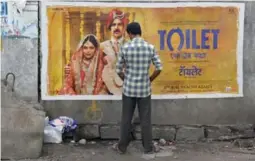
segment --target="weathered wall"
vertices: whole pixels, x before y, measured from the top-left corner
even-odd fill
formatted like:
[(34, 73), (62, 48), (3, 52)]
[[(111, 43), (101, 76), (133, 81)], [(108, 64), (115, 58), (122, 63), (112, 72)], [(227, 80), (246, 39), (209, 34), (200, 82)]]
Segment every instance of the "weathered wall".
[[(4, 49), (2, 52), (2, 57), (1, 62), (2, 64), (1, 69), (2, 67), (1, 74), (3, 79), (8, 72), (12, 72), (16, 77), (15, 86), (14, 88), (18, 95), (21, 95), (24, 99), (28, 100), (37, 101), (38, 99), (38, 48), (37, 39), (23, 38), (18, 37), (20, 38), (5, 38), (4, 37), (2, 46), (3, 44)], [(11, 75), (9, 79), (11, 83), (12, 76), (11, 78)]]
[[(156, 125), (191, 125), (240, 124), (255, 124), (255, 2), (246, 2), (245, 14), (244, 37), (244, 57), (243, 61), (244, 67), (243, 71), (244, 75), (243, 79), (244, 85), (244, 98), (213, 99), (191, 99), (169, 100), (153, 100), (152, 107), (152, 122)], [(54, 117), (61, 115), (69, 116), (76, 119), (81, 124), (95, 124), (95, 126), (89, 126), (89, 129), (93, 131), (95, 135), (102, 135), (114, 137), (113, 133), (118, 131), (118, 126), (111, 127), (107, 126), (97, 126), (96, 124), (107, 125), (109, 124), (118, 125), (120, 121), (121, 109), (121, 101), (96, 101), (96, 108), (91, 108), (92, 102), (90, 101), (42, 101), (49, 116)], [(38, 64), (37, 60), (38, 52), (38, 45), (36, 41), (32, 41), (34, 46), (29, 51), (25, 46), (28, 40), (19, 38), (18, 39), (6, 38), (3, 41), (2, 68), (1, 73), (2, 75), (8, 72), (15, 72), (17, 76), (17, 79), (15, 88), (22, 96), (31, 98), (35, 100), (38, 95), (37, 91), (38, 81), (37, 68)], [(208, 136), (207, 132), (211, 130), (207, 128), (206, 134), (204, 130), (205, 126), (201, 129), (199, 125), (199, 129), (187, 128), (178, 131), (180, 132), (184, 132), (185, 135), (176, 135), (176, 126), (173, 130), (168, 126), (169, 136), (172, 132), (174, 138), (183, 138), (187, 134), (186, 131), (189, 131), (190, 135), (195, 134), (198, 138), (201, 134)], [(157, 129), (153, 131), (157, 134)], [(224, 130), (229, 131), (229, 129), (223, 129)]]
[[(38, 101), (38, 38), (38, 2), (28, 2), (22, 14), (18, 14), (14, 8), (4, 8), (1, 12), (1, 50), (1, 78), (4, 79), (7, 73), (12, 72), (15, 76), (15, 84), (14, 88), (16, 93), (26, 100), (33, 101)], [(12, 83), (12, 75), (8, 79)], [(6, 2), (1, 2), (1, 8), (4, 4)]]

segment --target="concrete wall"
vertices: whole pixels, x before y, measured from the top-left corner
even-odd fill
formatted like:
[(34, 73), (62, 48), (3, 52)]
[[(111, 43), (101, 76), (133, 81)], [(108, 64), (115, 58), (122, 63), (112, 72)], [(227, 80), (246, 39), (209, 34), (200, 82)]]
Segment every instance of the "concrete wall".
[[(4, 38), (3, 41), (3, 45), (2, 43), (4, 49), (1, 56), (2, 56), (1, 63), (1, 71), (2, 79), (4, 78), (7, 73), (11, 72), (16, 75), (15, 76), (16, 79), (14, 89), (17, 94), (22, 96), (25, 100), (37, 101), (38, 99), (38, 47), (38, 42), (36, 39), (24, 38)], [(7, 79), (11, 82), (12, 80), (12, 76), (11, 76)]]
[[(170, 100), (153, 100), (152, 107), (152, 123), (156, 125), (174, 125), (175, 130), (178, 129), (175, 125), (195, 125), (201, 127), (200, 125), (208, 125), (251, 124), (255, 124), (255, 2), (246, 2), (245, 14), (244, 37), (244, 57), (243, 61), (244, 67), (244, 82), (244, 98), (212, 99), (192, 99)], [(1, 72), (2, 76), (7, 72), (15, 72), (17, 76), (17, 81), (15, 88), (23, 97), (29, 97), (35, 101), (38, 95), (37, 91), (38, 81), (37, 68), (38, 64), (37, 57), (39, 55), (38, 50), (38, 45), (37, 41), (32, 40), (32, 48), (29, 50), (25, 47), (28, 42), (27, 39), (20, 38), (16, 39), (10, 38), (5, 38), (3, 41), (2, 68)], [(89, 127), (90, 131), (94, 127), (94, 132), (98, 134), (98, 129), (101, 133), (105, 132), (105, 135), (114, 134), (109, 131), (104, 132), (105, 129), (116, 129), (112, 131), (118, 131), (118, 126), (107, 127), (109, 124), (114, 125), (118, 125), (120, 121), (121, 109), (121, 101), (96, 101), (96, 110), (91, 109), (92, 101), (43, 101), (43, 104), (49, 116), (53, 118), (62, 115), (70, 116), (75, 119), (81, 124), (94, 124)], [(205, 134), (203, 129), (198, 129), (198, 137), (201, 133)], [(194, 133), (193, 129), (187, 128), (190, 134)], [(108, 125), (99, 127), (98, 125)], [(167, 129), (171, 131), (171, 126)], [(176, 130), (175, 132), (174, 137), (176, 138)]]
[[(12, 72), (15, 76), (15, 84), (14, 88), (16, 93), (22, 97), (23, 99), (35, 102), (38, 101), (38, 57), (39, 53), (38, 38), (38, 2), (27, 2), (26, 8), (24, 10), (23, 14), (18, 14), (14, 8), (10, 8), (10, 5), (9, 6), (7, 15), (1, 15), (1, 20), (6, 19), (5, 23), (1, 23), (1, 36), (4, 36), (8, 31), (8, 35), (4, 37), (1, 37), (1, 79), (4, 79), (7, 73)], [(10, 25), (15, 18), (15, 26)], [(12, 75), (8, 79), (11, 84), (12, 81)], [(23, 17), (27, 16), (26, 19)], [(16, 33), (13, 35), (14, 31)], [(7, 3), (11, 4), (11, 2)]]

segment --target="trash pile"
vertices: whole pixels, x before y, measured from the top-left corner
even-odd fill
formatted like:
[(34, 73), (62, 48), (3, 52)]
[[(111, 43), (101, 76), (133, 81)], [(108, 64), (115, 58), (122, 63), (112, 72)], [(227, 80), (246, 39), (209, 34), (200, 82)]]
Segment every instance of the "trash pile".
[(59, 143), (63, 142), (63, 138), (62, 138), (64, 133), (70, 133), (68, 132), (75, 133), (77, 126), (77, 122), (73, 119), (69, 117), (63, 116), (61, 116), (57, 118), (50, 121), (48, 116), (45, 119), (44, 136), (44, 143)]

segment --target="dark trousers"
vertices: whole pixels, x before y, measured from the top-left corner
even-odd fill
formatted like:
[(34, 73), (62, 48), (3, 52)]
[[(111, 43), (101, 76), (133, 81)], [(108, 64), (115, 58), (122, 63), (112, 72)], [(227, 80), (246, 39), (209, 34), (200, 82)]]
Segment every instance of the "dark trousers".
[(125, 96), (123, 93), (122, 104), (122, 110), (121, 127), (119, 145), (119, 149), (122, 151), (126, 151), (127, 147), (131, 141), (130, 137), (131, 131), (132, 126), (131, 123), (136, 106), (136, 103), (138, 106), (138, 110), (140, 119), (140, 123), (142, 132), (142, 142), (145, 152), (149, 152), (153, 150), (152, 141), (152, 135), (151, 114), (151, 96), (139, 98)]

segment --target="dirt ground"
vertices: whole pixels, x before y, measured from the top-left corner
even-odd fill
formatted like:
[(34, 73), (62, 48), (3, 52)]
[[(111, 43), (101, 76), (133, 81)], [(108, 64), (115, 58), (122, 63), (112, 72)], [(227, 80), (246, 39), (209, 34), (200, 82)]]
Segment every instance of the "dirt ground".
[(126, 154), (122, 155), (118, 154), (111, 149), (112, 145), (117, 141), (87, 141), (86, 144), (71, 143), (57, 144), (45, 144), (43, 149), (43, 153), (41, 158), (32, 160), (33, 159), (19, 160), (22, 161), (114, 161), (112, 160), (121, 161), (129, 161), (133, 160), (138, 161), (148, 160), (163, 161), (224, 161), (255, 161), (255, 148), (241, 148), (237, 147), (231, 142), (215, 142), (193, 143), (179, 143), (162, 146), (160, 151), (154, 155), (147, 156), (143, 155), (142, 150), (141, 141), (133, 141), (130, 145)]

